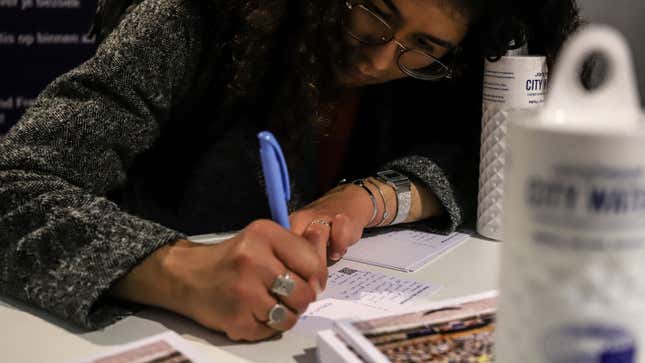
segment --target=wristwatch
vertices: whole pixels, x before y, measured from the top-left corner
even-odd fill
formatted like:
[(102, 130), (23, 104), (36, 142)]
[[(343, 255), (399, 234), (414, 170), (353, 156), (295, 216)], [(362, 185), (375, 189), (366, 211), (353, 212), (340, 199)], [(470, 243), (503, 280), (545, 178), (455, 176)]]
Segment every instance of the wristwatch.
[(393, 188), (396, 194), (397, 203), (396, 214), (394, 219), (390, 225), (397, 224), (404, 222), (408, 218), (411, 204), (411, 183), (409, 178), (402, 173), (392, 170), (384, 170), (376, 173), (377, 180), (387, 184)]

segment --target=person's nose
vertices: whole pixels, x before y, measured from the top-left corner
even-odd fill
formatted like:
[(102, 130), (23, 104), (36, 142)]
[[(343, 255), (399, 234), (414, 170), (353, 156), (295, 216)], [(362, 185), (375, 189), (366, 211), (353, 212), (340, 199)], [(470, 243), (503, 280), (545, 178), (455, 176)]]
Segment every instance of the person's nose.
[(376, 72), (380, 73), (388, 70), (395, 66), (396, 66), (396, 56), (399, 51), (399, 46), (394, 40), (386, 44), (378, 46), (372, 46), (367, 49), (366, 55), (369, 60), (369, 64), (372, 72), (365, 72), (370, 73)]

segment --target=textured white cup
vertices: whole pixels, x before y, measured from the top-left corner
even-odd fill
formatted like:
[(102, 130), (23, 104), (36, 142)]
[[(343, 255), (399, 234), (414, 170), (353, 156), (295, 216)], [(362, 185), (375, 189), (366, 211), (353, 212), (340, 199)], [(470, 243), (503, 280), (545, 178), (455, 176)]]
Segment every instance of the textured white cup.
[[(532, 362), (645, 362), (645, 127), (628, 46), (620, 34), (608, 27), (592, 26), (575, 35), (566, 45), (551, 79), (549, 93), (544, 108), (512, 121), (509, 126), (510, 158), (507, 162), (505, 175), (504, 230), (498, 322), (496, 340), (496, 361), (505, 363)], [(580, 64), (593, 52), (601, 52), (608, 60), (610, 69), (606, 83), (592, 93), (582, 87), (579, 76)]]

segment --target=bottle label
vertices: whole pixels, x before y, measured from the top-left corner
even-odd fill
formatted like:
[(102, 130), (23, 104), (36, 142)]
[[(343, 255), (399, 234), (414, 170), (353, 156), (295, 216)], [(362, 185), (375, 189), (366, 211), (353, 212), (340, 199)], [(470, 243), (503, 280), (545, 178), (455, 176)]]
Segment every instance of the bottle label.
[(503, 109), (524, 109), (543, 105), (548, 87), (548, 72), (545, 57), (526, 57), (503, 57), (497, 62), (486, 61), (484, 77), (483, 100), (485, 104)]

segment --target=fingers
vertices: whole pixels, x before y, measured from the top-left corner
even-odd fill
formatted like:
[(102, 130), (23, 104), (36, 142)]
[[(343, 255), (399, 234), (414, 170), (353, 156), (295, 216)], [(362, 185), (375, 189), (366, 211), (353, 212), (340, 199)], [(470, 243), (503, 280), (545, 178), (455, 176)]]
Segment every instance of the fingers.
[[(286, 261), (291, 260), (313, 261), (308, 263), (311, 270), (316, 271), (318, 260), (312, 246), (304, 239), (294, 235), (271, 221), (261, 221), (250, 224), (236, 241), (230, 242), (232, 247), (226, 253), (227, 258), (225, 265), (231, 270), (223, 281), (225, 287), (223, 291), (229, 303), (220, 310), (222, 320), (214, 325), (219, 325), (232, 340), (255, 340), (264, 339), (292, 327), (297, 322), (298, 314), (304, 312), (308, 306), (317, 297), (309, 281), (299, 275), (304, 272), (291, 270)], [(275, 278), (289, 271), (294, 287), (286, 297), (272, 295), (271, 289)], [(281, 259), (274, 250), (280, 248), (274, 245), (278, 239), (284, 239), (285, 244), (290, 246), (290, 257)], [(275, 312), (281, 314), (279, 320), (269, 323), (269, 312), (277, 303), (281, 304)]]
[(356, 243), (361, 238), (363, 230), (359, 225), (352, 223), (348, 217), (342, 214), (337, 214), (331, 222), (330, 243), (328, 253), (332, 260), (337, 261), (345, 255), (348, 247)]
[(298, 211), (289, 215), (290, 222), (291, 226), (291, 230), (294, 234), (299, 235), (303, 235), (305, 231), (309, 226), (312, 219), (309, 213), (302, 211)]
[[(313, 245), (318, 255), (321, 266), (327, 267), (327, 256), (331, 227), (329, 224), (321, 223), (315, 223), (311, 222), (304, 232), (303, 237)], [(322, 268), (319, 277), (322, 289), (326, 286), (327, 276), (327, 272), (326, 268)], [(320, 294), (320, 291), (316, 292)]]
[[(255, 299), (250, 312), (247, 313), (243, 319), (239, 319), (231, 324), (225, 331), (229, 339), (236, 341), (256, 341), (269, 338), (281, 332), (287, 331), (297, 323), (298, 319), (298, 315), (284, 304), (282, 307), (276, 307), (279, 302), (268, 293), (264, 293)], [(274, 317), (280, 317), (280, 321), (272, 322), (268, 320), (273, 308), (279, 309), (278, 313), (273, 311)]]
[(307, 281), (315, 292), (320, 292), (326, 281), (327, 275), (326, 263), (322, 263), (313, 246), (303, 237), (297, 236), (273, 222), (266, 220), (259, 220), (252, 223), (245, 229), (245, 233), (250, 234), (250, 238), (267, 241), (266, 245), (270, 248), (272, 253), (285, 267), (282, 271), (289, 270), (300, 276), (305, 281)]
[(224, 331), (228, 338), (234, 341), (255, 341), (267, 339), (279, 333), (280, 332), (269, 326), (263, 321), (258, 320), (254, 313), (249, 322), (239, 323), (234, 325), (237, 329), (232, 328)]
[(235, 298), (236, 303), (228, 309), (224, 310), (229, 313), (224, 316), (222, 329), (232, 341), (255, 341), (265, 339), (275, 335), (279, 332), (266, 324), (268, 317), (265, 311), (265, 307), (275, 303), (268, 294), (260, 281), (255, 281), (249, 281), (244, 284), (238, 283), (229, 287), (230, 292)]
[[(309, 283), (296, 274), (291, 272), (283, 265), (276, 260), (276, 264), (271, 267), (266, 267), (266, 270), (259, 272), (259, 275), (263, 281), (265, 290), (275, 295), (275, 298), (287, 306), (298, 314), (304, 313), (310, 303), (316, 300), (316, 292)], [(275, 282), (279, 276), (283, 276), (288, 272), (290, 280), (293, 281), (293, 288), (287, 296), (282, 296), (272, 290)]]
[(250, 224), (245, 231), (252, 234), (252, 238), (256, 238), (260, 240), (268, 240), (274, 255), (290, 270), (301, 276), (305, 280), (310, 282), (314, 290), (318, 290), (322, 286), (321, 279), (322, 274), (326, 274), (326, 266), (320, 264), (320, 260), (313, 246), (302, 237), (298, 236), (283, 228), (274, 222), (266, 220), (259, 220)]
[[(323, 256), (323, 264), (327, 264), (325, 260), (327, 255), (332, 261), (338, 261), (345, 255), (347, 248), (356, 243), (362, 236), (363, 228), (360, 224), (353, 222), (346, 214), (337, 214), (333, 217), (319, 214), (316, 218), (313, 214), (306, 211), (298, 212), (292, 214), (292, 221), (295, 222), (291, 227), (295, 234), (302, 230), (303, 236), (313, 244), (319, 256)], [(329, 229), (326, 225), (318, 223), (311, 223), (319, 219), (329, 221)], [(308, 221), (306, 226), (303, 227), (304, 221)]]
[(283, 309), (279, 308), (281, 313), (284, 313), (284, 317), (281, 321), (275, 322), (270, 322), (269, 317), (272, 311), (271, 311), (279, 302), (273, 297), (267, 293), (262, 296), (255, 305), (253, 312), (254, 317), (261, 325), (274, 331), (285, 331), (293, 327), (298, 322), (298, 315), (293, 311), (287, 307)]
[(323, 261), (327, 254), (327, 246), (329, 241), (330, 231), (330, 227), (326, 227), (321, 225), (316, 226), (312, 225), (304, 231), (303, 237), (310, 242), (316, 251), (317, 255), (321, 258), (321, 261)]

